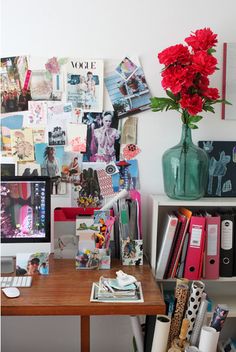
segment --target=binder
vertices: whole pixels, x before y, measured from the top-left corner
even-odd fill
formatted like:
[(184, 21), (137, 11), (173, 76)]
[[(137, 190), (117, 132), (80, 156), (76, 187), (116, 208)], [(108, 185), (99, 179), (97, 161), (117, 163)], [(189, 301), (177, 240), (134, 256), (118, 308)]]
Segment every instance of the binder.
[(184, 272), (184, 277), (190, 280), (200, 280), (201, 276), (203, 257), (205, 237), (205, 226), (206, 218), (202, 216), (192, 216), (191, 218), (189, 231), (190, 235), (188, 247), (187, 251), (186, 262)]
[(218, 279), (219, 277), (220, 255), (220, 235), (221, 219), (219, 215), (217, 216), (207, 216), (206, 219), (206, 232), (205, 247), (204, 270), (205, 271), (204, 276), (205, 279)]
[(234, 252), (233, 261), (233, 276), (236, 276), (236, 252), (235, 254), (236, 248), (236, 210), (234, 210), (234, 215), (233, 213), (234, 218), (233, 229), (233, 236), (234, 240), (233, 245)]
[(159, 279), (163, 279), (165, 272), (170, 252), (171, 248), (174, 238), (178, 222), (178, 217), (173, 214), (166, 214), (166, 221), (164, 229), (164, 233), (160, 251), (156, 269), (156, 278)]
[(189, 209), (184, 208), (180, 208), (178, 211), (178, 219), (181, 224), (173, 252), (171, 259), (171, 261), (168, 269), (167, 278), (174, 278), (175, 276), (183, 245), (187, 231), (192, 213)]
[(220, 257), (220, 276), (223, 277), (232, 277), (233, 275), (233, 244), (234, 222), (234, 215), (232, 214), (222, 214), (221, 217), (221, 236)]

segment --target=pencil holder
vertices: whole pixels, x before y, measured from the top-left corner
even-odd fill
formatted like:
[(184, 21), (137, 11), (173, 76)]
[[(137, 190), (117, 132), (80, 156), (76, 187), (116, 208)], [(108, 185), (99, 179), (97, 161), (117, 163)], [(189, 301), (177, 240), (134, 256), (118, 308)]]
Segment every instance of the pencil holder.
[(143, 241), (142, 239), (138, 240), (133, 240), (128, 237), (127, 239), (122, 239), (121, 242), (121, 254), (122, 264), (125, 265), (142, 265), (143, 263)]

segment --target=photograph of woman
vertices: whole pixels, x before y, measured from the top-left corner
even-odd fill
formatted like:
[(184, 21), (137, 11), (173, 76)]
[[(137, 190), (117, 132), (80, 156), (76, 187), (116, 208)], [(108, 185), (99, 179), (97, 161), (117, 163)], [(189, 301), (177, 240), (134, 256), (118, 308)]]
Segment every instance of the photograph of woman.
[(93, 151), (94, 153), (93, 155), (94, 161), (105, 162), (109, 163), (107, 162), (115, 161), (116, 159), (116, 153), (115, 144), (120, 138), (120, 132), (115, 128), (111, 127), (112, 125), (113, 116), (113, 112), (105, 112), (102, 116), (102, 124), (103, 124), (100, 128), (94, 129), (94, 147), (97, 149)]
[(46, 147), (44, 153), (44, 162), (42, 166), (42, 171), (41, 169), (42, 176), (48, 176), (52, 178), (53, 177), (59, 176), (59, 166), (58, 161), (55, 155), (55, 148), (53, 147)]

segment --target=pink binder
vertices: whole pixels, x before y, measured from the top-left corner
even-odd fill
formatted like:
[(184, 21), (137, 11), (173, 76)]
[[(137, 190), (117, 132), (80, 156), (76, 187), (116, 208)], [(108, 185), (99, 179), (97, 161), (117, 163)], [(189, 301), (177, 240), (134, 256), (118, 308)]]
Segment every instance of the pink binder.
[(205, 256), (204, 260), (205, 260), (204, 266), (205, 272), (204, 278), (207, 279), (218, 279), (219, 277), (220, 255), (220, 232), (221, 220), (220, 216), (213, 216), (211, 217), (206, 217), (206, 229), (205, 252)]
[(184, 273), (184, 277), (190, 280), (199, 280), (201, 277), (203, 258), (204, 247), (205, 239), (205, 224), (206, 220), (205, 217), (197, 216), (192, 216), (190, 222), (190, 227), (189, 229), (190, 235), (187, 253), (186, 257), (186, 261)]

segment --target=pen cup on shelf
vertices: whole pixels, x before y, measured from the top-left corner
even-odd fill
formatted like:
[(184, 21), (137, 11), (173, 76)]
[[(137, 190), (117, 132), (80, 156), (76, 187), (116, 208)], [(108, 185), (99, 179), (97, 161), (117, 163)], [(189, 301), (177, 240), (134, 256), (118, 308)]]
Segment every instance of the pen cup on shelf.
[(143, 241), (142, 239), (136, 240), (134, 240), (129, 237), (126, 238), (128, 239), (122, 239), (121, 242), (121, 254), (122, 264), (125, 265), (142, 265), (143, 263)]

